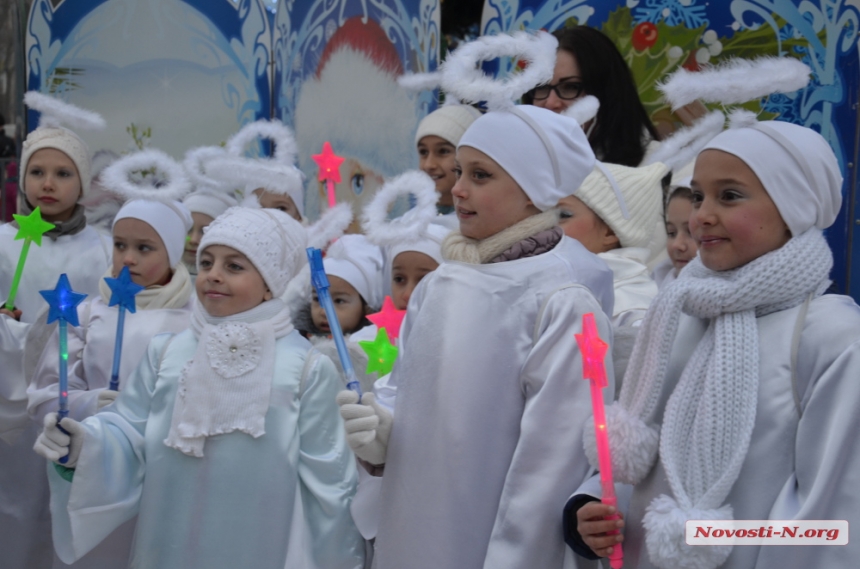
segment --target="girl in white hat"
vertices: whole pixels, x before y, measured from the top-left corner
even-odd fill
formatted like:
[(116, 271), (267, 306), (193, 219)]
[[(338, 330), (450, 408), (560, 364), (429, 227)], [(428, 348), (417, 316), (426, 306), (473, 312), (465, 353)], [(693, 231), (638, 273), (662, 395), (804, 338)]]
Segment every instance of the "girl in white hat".
[[(625, 567), (712, 568), (849, 567), (859, 555), (857, 545), (830, 547), (695, 546), (685, 544), (685, 520), (847, 520), (852, 527), (860, 523), (856, 476), (860, 469), (860, 454), (856, 434), (860, 428), (860, 307), (847, 296), (825, 295), (834, 258), (822, 232), (833, 224), (842, 204), (842, 174), (827, 140), (811, 129), (783, 122), (755, 122), (717, 134), (698, 156), (692, 180), (693, 210), (689, 223), (700, 253), (655, 300), (643, 323), (619, 399), (607, 412), (615, 480), (635, 485), (623, 529)], [(601, 521), (608, 508), (596, 502), (582, 506), (575, 518), (586, 548), (604, 557), (620, 538), (603, 533), (621, 523)]]
[[(562, 567), (565, 548), (557, 527), (557, 498), (578, 485), (589, 472), (584, 455), (568, 443), (579, 434), (591, 403), (588, 382), (581, 379), (582, 359), (574, 337), (584, 313), (593, 313), (603, 337), (610, 338), (611, 274), (602, 262), (559, 229), (556, 203), (568, 194), (567, 185), (578, 186), (594, 166), (594, 156), (577, 122), (536, 107), (498, 104), (508, 95), (495, 93), (496, 109), (476, 120), (461, 138), (457, 153), (459, 179), (452, 191), (460, 227), (442, 243), (445, 262), (423, 280), (410, 299), (408, 314), (401, 329), (401, 353), (390, 378), (398, 390), (394, 417), (379, 405), (371, 392), (359, 401), (351, 391), (338, 395), (350, 444), (358, 457), (375, 466), (384, 465), (380, 498), (380, 517), (374, 561), (378, 569), (455, 567), (464, 568)], [(550, 75), (556, 44), (548, 34), (480, 39), (475, 46), (512, 41), (507, 54), (528, 52), (530, 73)], [(474, 59), (463, 64), (465, 74), (474, 70)], [(612, 389), (611, 367), (607, 394)]]
[(334, 402), (339, 383), (333, 363), (315, 351), (293, 326), (286, 306), (279, 298), (305, 257), (306, 231), (286, 214), (270, 209), (232, 208), (208, 226), (198, 254), (197, 299), (192, 308), (191, 330), (153, 338), (141, 363), (114, 404), (80, 423), (68, 417), (61, 424), (69, 436), (56, 427), (56, 414), (49, 414), (35, 450), (52, 461), (68, 455), (67, 467), (75, 470), (71, 483), (50, 467), (54, 539), (59, 557), (67, 564), (82, 556), (128, 518), (138, 514), (131, 564), (171, 569), (194, 567), (233, 569), (250, 565), (263, 569), (319, 567), (354, 569), (364, 567), (364, 545), (347, 509), (357, 481), (354, 460), (344, 440), (342, 424)]

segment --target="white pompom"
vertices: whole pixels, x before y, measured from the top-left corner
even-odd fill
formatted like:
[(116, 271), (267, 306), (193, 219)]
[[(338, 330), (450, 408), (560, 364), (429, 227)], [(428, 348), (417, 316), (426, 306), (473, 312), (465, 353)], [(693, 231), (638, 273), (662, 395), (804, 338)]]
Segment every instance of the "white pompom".
[(733, 511), (729, 504), (718, 509), (708, 510), (693, 508), (681, 508), (674, 499), (666, 495), (660, 495), (651, 502), (643, 519), (643, 524), (646, 534), (645, 539), (649, 558), (654, 565), (663, 569), (714, 569), (722, 565), (731, 553), (733, 546), (729, 545), (696, 546), (686, 544), (685, 525), (688, 520), (733, 520)]
[[(635, 485), (645, 478), (655, 463), (659, 446), (659, 433), (640, 419), (632, 415), (616, 401), (606, 409), (607, 429), (612, 462), (613, 476), (616, 482)], [(599, 464), (593, 418), (588, 417), (583, 433), (583, 443), (586, 455), (591, 465), (599, 470)]]
[[(129, 200), (140, 199), (162, 201), (181, 200), (190, 189), (191, 185), (182, 166), (165, 153), (156, 149), (148, 149), (124, 156), (104, 169), (100, 176), (102, 185), (109, 190), (120, 194)], [(151, 172), (151, 176), (135, 174)], [(156, 186), (156, 180), (160, 185)]]

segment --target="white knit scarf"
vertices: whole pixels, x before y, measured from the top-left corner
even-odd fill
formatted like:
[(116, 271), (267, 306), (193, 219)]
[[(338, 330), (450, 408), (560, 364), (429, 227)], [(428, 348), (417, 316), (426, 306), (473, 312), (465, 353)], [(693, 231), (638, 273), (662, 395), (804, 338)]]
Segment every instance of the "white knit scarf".
[[(182, 308), (187, 304), (193, 290), (191, 277), (184, 265), (180, 261), (175, 268), (170, 281), (163, 286), (159, 285), (150, 286), (138, 293), (135, 297), (136, 309), (141, 310)], [(104, 305), (109, 305), (112, 292), (103, 277), (113, 277), (113, 270), (110, 266), (99, 282), (99, 289)]]
[[(809, 295), (818, 296), (828, 288), (833, 256), (820, 230), (813, 228), (776, 249), (734, 270), (717, 272), (705, 268), (698, 257), (689, 263), (676, 280), (656, 297), (644, 320), (629, 363), (619, 400), (606, 410), (615, 480), (636, 485), (649, 473), (655, 461), (659, 439), (659, 454), (675, 499), (662, 494), (652, 502), (643, 521), (650, 560), (659, 567), (709, 569), (721, 565), (731, 552), (731, 546), (694, 547), (685, 545), (684, 524), (687, 519), (732, 519), (731, 505), (722, 505), (736, 480), (747, 453), (755, 421), (759, 375), (759, 340), (755, 318), (800, 305)], [(689, 359), (664, 411), (661, 433), (648, 424), (654, 422), (681, 313), (710, 320), (709, 327)], [(597, 467), (592, 420), (583, 439), (590, 462)]]
[(198, 341), (193, 359), (186, 364), (181, 373), (169, 432), (164, 444), (191, 456), (202, 457), (206, 437), (238, 430), (257, 438), (265, 433), (265, 418), (269, 405), (275, 357), (275, 340), (288, 334), (294, 330), (286, 304), (278, 298), (263, 303), (245, 312), (225, 317), (212, 317), (196, 299), (192, 307), (191, 328)]

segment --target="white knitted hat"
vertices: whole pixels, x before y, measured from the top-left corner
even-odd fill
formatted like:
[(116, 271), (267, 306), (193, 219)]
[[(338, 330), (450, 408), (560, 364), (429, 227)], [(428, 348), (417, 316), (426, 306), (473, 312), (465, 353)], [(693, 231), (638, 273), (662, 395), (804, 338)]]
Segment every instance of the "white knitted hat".
[(467, 129), (475, 120), (481, 116), (481, 112), (472, 106), (466, 105), (446, 105), (427, 115), (419, 124), (415, 137), (416, 146), (424, 136), (437, 136), (456, 146)]
[(325, 273), (341, 278), (352, 285), (370, 307), (376, 310), (382, 306), (383, 298), (383, 259), (381, 249), (369, 241), (362, 235), (345, 235), (329, 247), (324, 263)]
[[(668, 172), (668, 168), (661, 163), (640, 167), (633, 167), (604, 163), (602, 168), (595, 168), (588, 176), (574, 195), (581, 200), (616, 233), (619, 239), (621, 247), (648, 247), (653, 235), (655, 225), (660, 221), (662, 210), (662, 179)], [(625, 217), (623, 207), (607, 173), (612, 177), (621, 195), (629, 216)]]
[[(60, 125), (65, 122), (77, 128), (95, 130), (104, 128), (105, 124), (103, 118), (99, 115), (38, 92), (28, 92), (24, 98), (25, 104), (31, 109), (41, 113), (38, 127), (29, 134), (22, 144), (22, 153), (19, 171), (25, 173), (30, 158), (36, 151), (47, 148), (57, 149), (64, 153), (74, 162), (80, 178), (82, 188), (81, 198), (85, 195), (91, 185), (91, 160), (88, 146), (79, 136)], [(25, 191), (25, 174), (18, 177), (21, 190)]]
[(279, 210), (232, 207), (214, 221), (206, 228), (198, 250), (197, 259), (198, 267), (202, 252), (211, 245), (222, 245), (233, 248), (243, 254), (252, 262), (263, 278), (275, 298), (283, 296), (288, 283), (302, 267), (304, 263), (307, 239), (305, 230), (296, 220)]
[(595, 157), (586, 136), (577, 122), (573, 119), (539, 107), (524, 105), (501, 111), (490, 112), (477, 119), (462, 137), (458, 147), (469, 146), (486, 154), (501, 166), (518, 184), (536, 206), (543, 211), (555, 207), (561, 199), (574, 193), (595, 165)]
[(185, 238), (192, 226), (192, 219), (189, 211), (182, 203), (175, 201), (168, 201), (142, 200), (138, 199), (126, 202), (115, 216), (112, 227), (121, 219), (129, 218), (138, 219), (150, 225), (159, 235), (167, 251), (171, 268), (176, 266), (181, 260), (185, 243)]

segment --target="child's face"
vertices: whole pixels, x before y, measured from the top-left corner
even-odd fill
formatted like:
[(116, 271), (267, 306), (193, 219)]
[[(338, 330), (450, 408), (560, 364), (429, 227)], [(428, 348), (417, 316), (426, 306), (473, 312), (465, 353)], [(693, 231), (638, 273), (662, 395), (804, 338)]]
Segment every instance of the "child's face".
[(778, 249), (790, 239), (790, 233), (776, 206), (755, 174), (740, 158), (722, 151), (711, 149), (700, 153), (696, 161), (691, 187), (693, 195), (693, 210), (690, 220), (690, 230), (699, 247), (699, 255), (703, 264), (711, 270), (722, 271), (737, 268), (771, 251)]
[(200, 242), (203, 236), (203, 230), (215, 220), (208, 215), (197, 212), (192, 212), (191, 214), (193, 225), (188, 234), (183, 253), (183, 261), (186, 265), (195, 266), (196, 262), (197, 251)]
[(572, 195), (560, 200), (558, 205), (561, 209), (560, 225), (567, 236), (577, 240), (591, 252), (595, 254), (606, 252), (619, 247), (620, 243), (618, 238), (605, 222), (600, 218), (583, 202), (578, 198)]
[(167, 251), (161, 238), (152, 226), (140, 219), (124, 218), (116, 222), (113, 231), (114, 248), (113, 253), (112, 272), (115, 279), (123, 268), (127, 265), (133, 282), (141, 286), (147, 287), (157, 285), (163, 285), (170, 281), (172, 274)]
[(692, 203), (686, 197), (680, 196), (671, 199), (667, 205), (666, 218), (667, 248), (667, 252), (672, 262), (676, 276), (696, 255), (697, 251), (697, 245), (690, 232), (689, 218), (693, 210)]
[(198, 274), (195, 283), (198, 299), (209, 314), (216, 317), (223, 317), (247, 311), (272, 298), (272, 294), (269, 290), (262, 276), (246, 256), (233, 248), (221, 245), (210, 245), (201, 254)]
[(28, 162), (24, 186), (27, 200), (34, 208), (39, 207), (43, 219), (52, 222), (61, 222), (69, 219), (82, 192), (82, 183), (76, 167), (70, 157), (60, 150), (49, 148), (43, 148), (33, 153)]
[(289, 215), (298, 221), (302, 220), (301, 215), (295, 203), (289, 196), (270, 192), (258, 187), (253, 193), (258, 197), (261, 207), (268, 209), (277, 209)]
[(435, 271), (439, 264), (426, 254), (415, 251), (404, 251), (395, 257), (392, 266), (392, 279), (391, 286), (393, 303), (398, 310), (406, 310), (411, 295), (418, 283), (430, 272)]
[(449, 206), (453, 205), (453, 199), (451, 191), (456, 181), (455, 169), (456, 165), (456, 149), (454, 145), (439, 136), (429, 135), (421, 138), (417, 146), (420, 169), (429, 175), (435, 182), (437, 191), (440, 195), (438, 205)]
[(464, 147), (457, 150), (458, 179), (452, 191), (461, 233), (467, 237), (479, 240), (489, 237), (533, 215), (540, 213), (514, 179), (497, 163), (484, 153), (471, 147)]
[[(334, 275), (328, 275), (330, 286), (329, 290), (341, 329), (345, 335), (357, 330), (368, 310), (362, 298), (355, 288), (346, 281)], [(330, 332), (330, 327), (323, 307), (319, 301), (315, 290), (312, 295), (311, 317), (315, 326), (326, 333)]]

